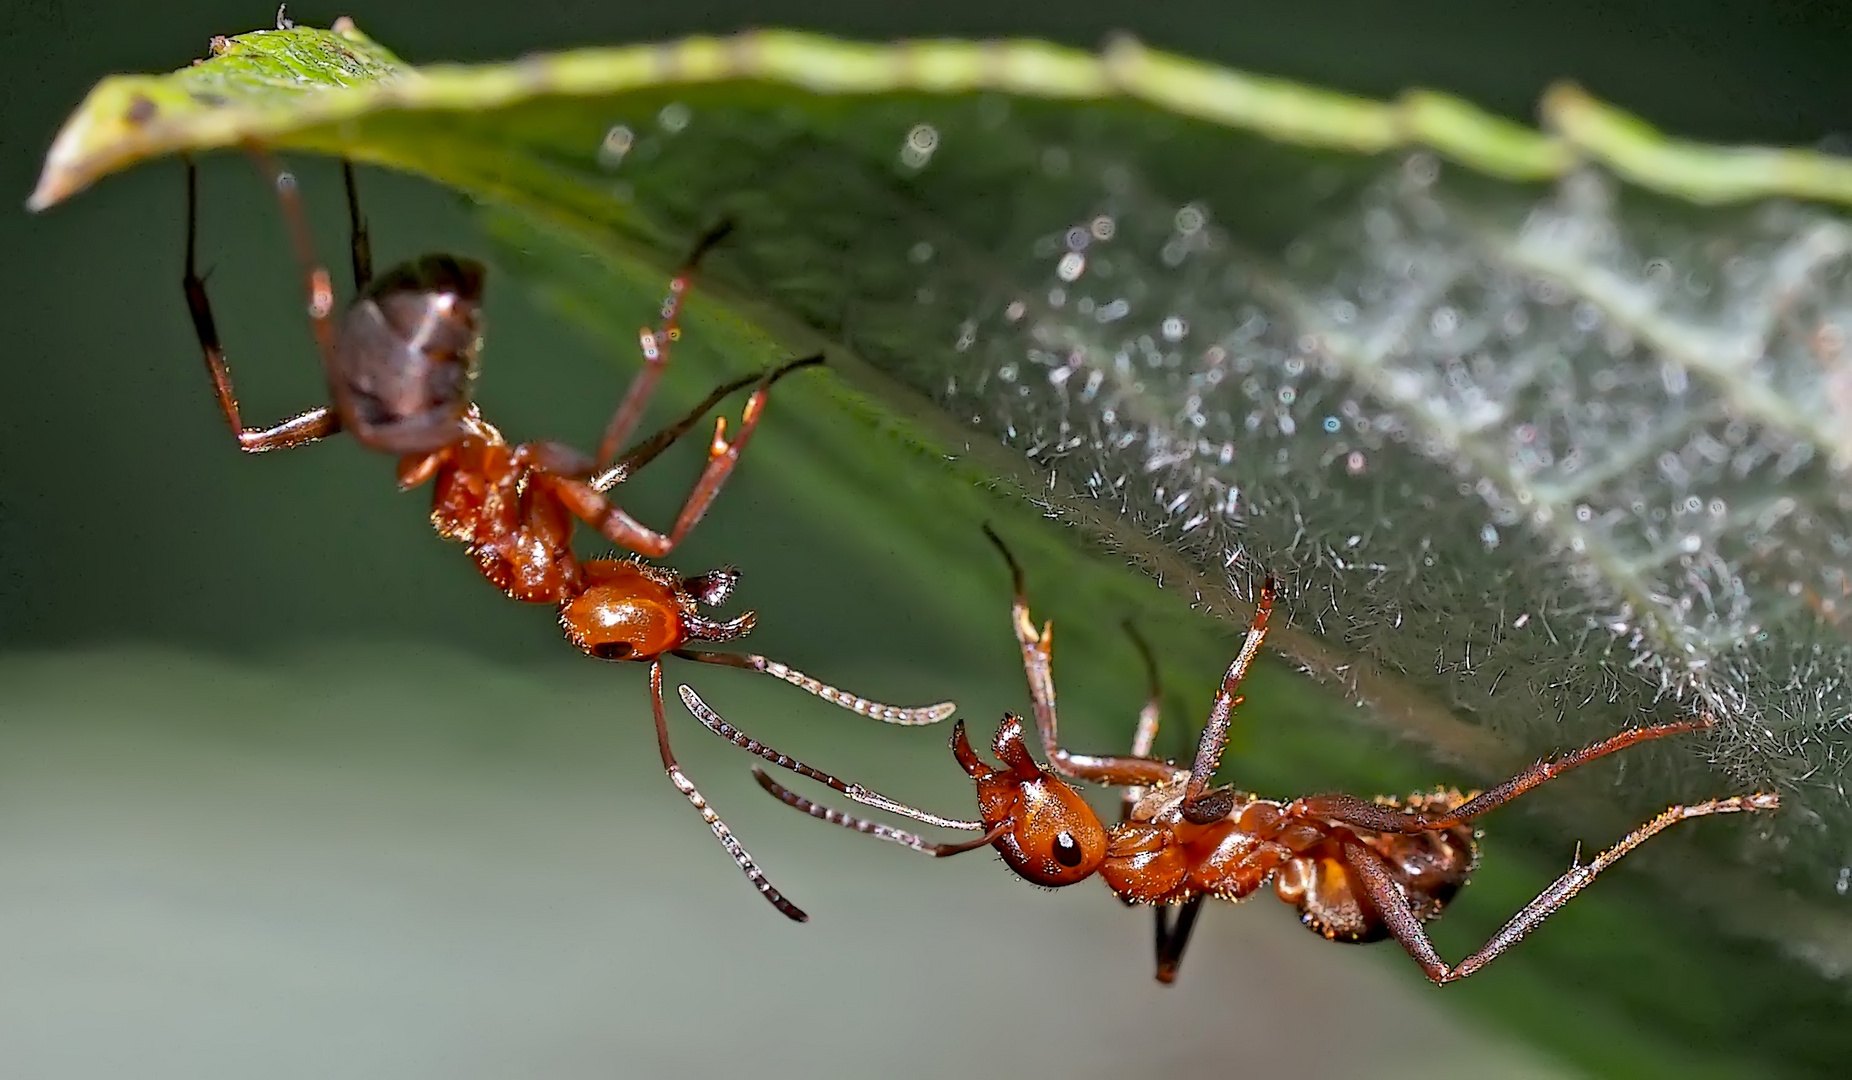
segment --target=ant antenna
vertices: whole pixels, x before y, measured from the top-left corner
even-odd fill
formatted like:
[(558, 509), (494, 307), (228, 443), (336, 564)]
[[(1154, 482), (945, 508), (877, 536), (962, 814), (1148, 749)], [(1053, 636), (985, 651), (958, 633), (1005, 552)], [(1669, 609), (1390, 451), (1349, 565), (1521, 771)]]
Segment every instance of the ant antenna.
[(781, 913), (794, 922), (807, 922), (809, 917), (804, 911), (788, 900), (775, 888), (732, 832), (680, 767), (670, 747), (662, 693), (662, 667), (660, 661), (653, 661), (649, 670), (653, 711), (661, 759), (672, 783), (685, 796), (759, 893)]
[(726, 653), (702, 650), (676, 649), (673, 654), (687, 660), (721, 666), (730, 666), (768, 675), (797, 687), (825, 701), (858, 714), (899, 726), (925, 726), (945, 720), (956, 711), (956, 702), (946, 701), (927, 706), (903, 707), (881, 703), (849, 693), (789, 666), (757, 654)]
[(849, 814), (815, 802), (778, 783), (760, 767), (754, 766), (751, 772), (761, 787), (785, 804), (820, 820), (898, 844), (934, 857), (944, 857), (987, 846), (1014, 827), (1014, 818), (1007, 818), (974, 840), (951, 843), (930, 842), (917, 834)]
[(857, 803), (940, 827), (968, 831), (984, 831), (984, 823), (947, 818), (916, 809), (861, 786), (843, 781), (769, 747), (729, 724), (704, 702), (690, 686), (683, 684), (677, 687), (685, 706), (709, 731), (779, 767), (817, 781)]

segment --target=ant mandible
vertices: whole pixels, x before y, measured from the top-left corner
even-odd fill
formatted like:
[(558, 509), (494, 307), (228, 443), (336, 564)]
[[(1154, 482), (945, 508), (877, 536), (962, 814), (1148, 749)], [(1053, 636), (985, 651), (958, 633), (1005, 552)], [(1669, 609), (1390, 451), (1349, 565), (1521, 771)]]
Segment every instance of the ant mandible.
[[(640, 332), (644, 363), (605, 429), (595, 459), (555, 441), (509, 444), (470, 399), (483, 337), (481, 302), (486, 269), (476, 261), (440, 254), (424, 255), (373, 278), (369, 236), (359, 208), (351, 163), (344, 162), (356, 298), (337, 322), (330, 276), (317, 260), (294, 178), (257, 147), (248, 148), (277, 194), (307, 286), (309, 316), (332, 402), (268, 428), (245, 428), (197, 262), (197, 168), (187, 162), (188, 234), (183, 289), (219, 406), (243, 452), (256, 453), (305, 445), (345, 429), (369, 449), (397, 456), (400, 489), (433, 483), (432, 523), (440, 536), (464, 544), (483, 575), (514, 601), (556, 604), (564, 635), (587, 654), (606, 660), (647, 662), (659, 751), (669, 776), (765, 898), (796, 922), (808, 918), (773, 887), (678, 765), (671, 750), (661, 693), (663, 655), (765, 673), (856, 713), (899, 725), (930, 724), (951, 715), (952, 702), (912, 708), (887, 705), (850, 694), (764, 656), (689, 649), (690, 643), (734, 641), (752, 630), (755, 612), (720, 622), (701, 611), (727, 602), (739, 574), (730, 568), (688, 577), (633, 559), (579, 559), (570, 547), (575, 522), (584, 521), (610, 541), (640, 556), (660, 558), (674, 549), (711, 506), (761, 419), (769, 388), (785, 374), (823, 361), (813, 356), (719, 386), (687, 416), (619, 455), (662, 376), (696, 263), (731, 229), (727, 223), (705, 233), (674, 278), (657, 327)], [(646, 527), (604, 496), (685, 434), (723, 397), (754, 382), (737, 433), (728, 439), (724, 417), (717, 422), (706, 465), (667, 534)]]
[[(1006, 714), (992, 745), (1002, 768), (981, 761), (958, 722), (952, 740), (953, 755), (977, 786), (980, 820), (958, 821), (919, 811), (744, 741), (684, 686), (683, 700), (705, 725), (774, 763), (814, 779), (861, 803), (932, 824), (984, 834), (966, 843), (940, 843), (816, 803), (754, 768), (759, 784), (781, 801), (814, 817), (939, 857), (993, 845), (1013, 872), (1038, 885), (1059, 888), (1098, 874), (1120, 900), (1156, 906), (1156, 978), (1173, 982), (1202, 903), (1208, 896), (1236, 902), (1271, 884), (1277, 897), (1298, 907), (1302, 923), (1329, 940), (1364, 944), (1393, 937), (1439, 985), (1466, 978), (1509, 948), (1624, 855), (1676, 822), (1714, 814), (1777, 810), (1777, 794), (1757, 793), (1670, 807), (1586, 864), (1578, 860), (1478, 950), (1455, 966), (1442, 960), (1423, 929), (1464, 885), (1478, 858), (1473, 820), (1572, 768), (1635, 744), (1706, 728), (1710, 718), (1633, 728), (1528, 769), (1480, 794), (1441, 789), (1400, 800), (1327, 793), (1278, 802), (1210, 783), (1225, 745), (1241, 682), (1264, 642), (1277, 588), (1271, 578), (1263, 584), (1244, 644), (1224, 675), (1190, 768), (1150, 756), (1158, 725), (1159, 696), (1154, 658), (1139, 639), (1151, 687), (1128, 757), (1073, 754), (1058, 745), (1052, 665), (1052, 623), (1038, 629), (1029, 614), (1021, 567), (988, 526), (986, 532), (1008, 561), (1015, 585), (1012, 618), (1049, 767), (1037, 765), (1024, 743), (1021, 719)], [(1065, 777), (1124, 789), (1121, 821), (1109, 830)]]

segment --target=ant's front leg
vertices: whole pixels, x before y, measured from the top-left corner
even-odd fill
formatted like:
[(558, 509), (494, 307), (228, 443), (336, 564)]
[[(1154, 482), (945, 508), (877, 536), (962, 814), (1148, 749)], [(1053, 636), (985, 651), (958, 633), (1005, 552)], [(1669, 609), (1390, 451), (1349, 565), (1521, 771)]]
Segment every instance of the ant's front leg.
[(1264, 643), (1277, 590), (1275, 580), (1269, 576), (1263, 581), (1244, 643), (1227, 670), (1201, 735), (1197, 754), (1191, 769), (1181, 810), (1185, 819), (1200, 825), (1216, 821), (1225, 813), (1224, 800), (1208, 789), (1225, 748), (1233, 711), (1243, 701), (1237, 690)]
[(289, 448), (318, 440), (339, 431), (339, 420), (333, 410), (325, 406), (311, 410), (269, 428), (248, 428), (243, 425), (228, 365), (224, 355), (203, 279), (197, 272), (196, 257), (197, 231), (197, 168), (189, 159), (187, 165), (187, 243), (183, 287), (189, 311), (218, 404), (242, 451), (252, 453)]
[(621, 446), (638, 423), (667, 365), (672, 345), (680, 336), (680, 314), (696, 268), (703, 257), (734, 229), (732, 221), (723, 221), (702, 235), (670, 283), (670, 294), (663, 304), (660, 322), (654, 330), (646, 328), (640, 333), (639, 341), (644, 362), (607, 425), (600, 442), (598, 460), (601, 468), (613, 464)]
[(1113, 786), (1150, 787), (1174, 781), (1188, 775), (1171, 764), (1139, 756), (1110, 756), (1075, 754), (1059, 744), (1056, 694), (1052, 674), (1052, 623), (1046, 623), (1038, 630), (1027, 604), (1024, 574), (1020, 564), (995, 530), (985, 523), (983, 532), (1004, 558), (1011, 572), (1013, 589), (1011, 624), (1019, 645), (1039, 736), (1052, 769), (1065, 776)]

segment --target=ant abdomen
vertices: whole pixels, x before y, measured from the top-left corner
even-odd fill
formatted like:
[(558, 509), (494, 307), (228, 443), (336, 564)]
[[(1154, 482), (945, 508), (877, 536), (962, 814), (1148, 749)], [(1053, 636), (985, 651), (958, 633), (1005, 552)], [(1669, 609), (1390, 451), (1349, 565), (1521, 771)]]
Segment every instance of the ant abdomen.
[[(1413, 834), (1380, 833), (1369, 836), (1365, 842), (1381, 856), (1410, 898), (1416, 912), (1424, 921), (1436, 915), (1467, 881), (1477, 862), (1477, 829), (1465, 822), (1439, 829)], [(1405, 800), (1383, 799), (1383, 803), (1421, 813), (1442, 814), (1466, 803), (1468, 796), (1454, 789), (1442, 789), (1414, 795)]]
[[(1347, 829), (1282, 867), (1273, 881), (1280, 898), (1298, 907), (1304, 925), (1331, 940), (1358, 943), (1378, 941), (1391, 935), (1385, 920), (1365, 896), (1362, 886), (1343, 858), (1341, 843), (1360, 843), (1379, 856), (1419, 922), (1433, 920), (1466, 882), (1477, 861), (1476, 830), (1469, 824), (1461, 823), (1421, 833), (1379, 833)], [(1467, 801), (1459, 791), (1444, 789), (1400, 799), (1378, 799), (1379, 804), (1422, 813), (1444, 813)]]
[(483, 333), (482, 298), (485, 270), (479, 262), (434, 253), (397, 266), (368, 284), (341, 322), (334, 351), (340, 383), (330, 387), (343, 426), (367, 447), (396, 454), (423, 454), (454, 443), (462, 437), (464, 416), (469, 406)]
[(1288, 861), (1276, 872), (1273, 881), (1275, 891), (1280, 899), (1298, 908), (1302, 924), (1329, 940), (1351, 943), (1369, 943), (1388, 937), (1388, 927), (1379, 910), (1364, 897), (1361, 886), (1347, 868), (1337, 842), (1330, 842), (1311, 852)]

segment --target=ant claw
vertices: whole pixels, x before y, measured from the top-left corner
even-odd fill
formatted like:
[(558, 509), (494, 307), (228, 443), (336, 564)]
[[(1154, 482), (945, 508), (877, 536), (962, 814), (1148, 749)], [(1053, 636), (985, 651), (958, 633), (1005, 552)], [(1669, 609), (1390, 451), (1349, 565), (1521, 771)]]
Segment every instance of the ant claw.
[(722, 606), (727, 601), (741, 574), (736, 568), (726, 567), (682, 579), (682, 586), (702, 605), (710, 607)]

